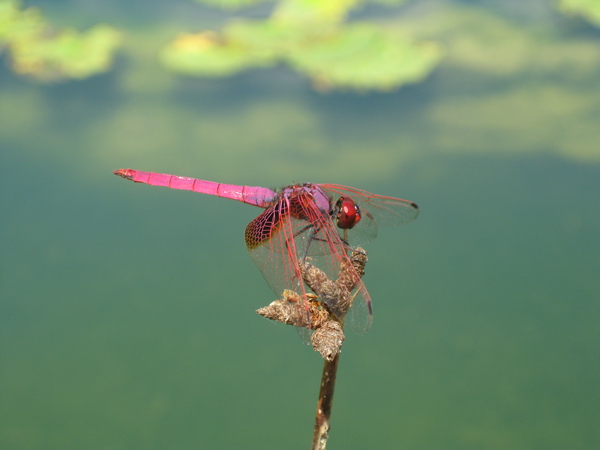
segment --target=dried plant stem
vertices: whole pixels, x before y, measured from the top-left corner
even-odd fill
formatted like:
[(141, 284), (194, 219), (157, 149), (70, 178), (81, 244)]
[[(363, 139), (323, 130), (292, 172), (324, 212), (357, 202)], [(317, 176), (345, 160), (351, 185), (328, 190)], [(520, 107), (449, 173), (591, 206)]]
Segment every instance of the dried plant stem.
[(338, 352), (332, 360), (325, 359), (317, 408), (312, 446), (312, 450), (325, 450), (329, 434), (330, 424), (330, 418), (332, 409), (335, 384), (340, 354)]
[[(314, 294), (307, 294), (305, 299), (297, 292), (287, 289), (283, 291), (281, 299), (276, 300), (267, 306), (259, 309), (257, 313), (272, 320), (299, 327), (313, 330), (311, 341), (313, 347), (325, 360), (323, 369), (312, 443), (312, 450), (325, 450), (329, 434), (334, 391), (341, 347), (345, 339), (343, 328), (344, 319), (357, 294), (351, 295), (361, 281), (368, 255), (361, 247), (353, 249), (349, 257), (341, 260), (339, 273), (335, 282), (330, 279), (326, 272), (305, 260), (298, 261), (303, 280)], [(298, 307), (306, 304), (306, 308)], [(370, 304), (368, 310), (370, 314)]]

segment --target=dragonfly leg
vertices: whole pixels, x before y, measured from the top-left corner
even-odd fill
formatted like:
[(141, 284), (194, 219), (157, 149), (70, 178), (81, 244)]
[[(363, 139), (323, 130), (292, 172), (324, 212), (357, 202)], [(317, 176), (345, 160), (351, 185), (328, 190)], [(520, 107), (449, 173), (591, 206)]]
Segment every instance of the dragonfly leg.
[(294, 239), (297, 237), (310, 230), (312, 230), (310, 234), (308, 239), (308, 243), (306, 246), (302, 260), (306, 261), (311, 244), (314, 239), (320, 241), (325, 242), (325, 239), (317, 238), (315, 237), (321, 229), (320, 225), (317, 229), (314, 223), (310, 223), (295, 233), (293, 237)]
[[(310, 230), (312, 230), (308, 238), (308, 242), (301, 260), (306, 261), (311, 244), (313, 240), (315, 241), (326, 242), (327, 240), (323, 238), (316, 237), (319, 232), (322, 228), (322, 226), (315, 227), (317, 225), (310, 223), (312, 224), (307, 225), (295, 233), (293, 237), (294, 239), (297, 237)], [(343, 229), (343, 236), (340, 236), (342, 242), (348, 251), (352, 250), (352, 248), (349, 244), (348, 239), (348, 233), (347, 229)]]
[(314, 238), (314, 237), (318, 232), (318, 230), (314, 231), (315, 225), (311, 223), (310, 223), (295, 233), (293, 237), (294, 239), (299, 236), (311, 229), (313, 230), (310, 235), (309, 237), (308, 246), (307, 244), (303, 257), (302, 255), (302, 260), (305, 261), (307, 257), (310, 246), (311, 243)]

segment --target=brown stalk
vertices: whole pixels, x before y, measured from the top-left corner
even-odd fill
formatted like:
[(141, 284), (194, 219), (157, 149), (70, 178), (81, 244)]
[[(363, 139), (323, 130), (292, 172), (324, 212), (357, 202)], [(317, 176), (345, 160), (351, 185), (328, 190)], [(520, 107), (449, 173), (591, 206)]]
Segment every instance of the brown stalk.
[(317, 407), (315, 422), (312, 445), (312, 450), (325, 450), (329, 435), (331, 411), (332, 410), (334, 390), (340, 354), (338, 352), (332, 360), (325, 359)]
[(344, 319), (354, 299), (353, 291), (362, 277), (368, 254), (358, 246), (346, 260), (342, 261), (340, 272), (336, 281), (331, 281), (321, 269), (305, 261), (299, 261), (304, 282), (316, 294), (310, 296), (308, 315), (298, 313), (304, 309), (298, 307), (302, 300), (299, 294), (290, 290), (284, 290), (282, 298), (256, 311), (267, 318), (298, 327), (305, 327), (314, 330), (311, 340), (314, 349), (319, 352), (324, 359), (324, 363), (316, 414), (312, 445), (312, 450), (325, 450), (329, 434), (334, 391), (341, 347), (345, 339), (343, 328)]

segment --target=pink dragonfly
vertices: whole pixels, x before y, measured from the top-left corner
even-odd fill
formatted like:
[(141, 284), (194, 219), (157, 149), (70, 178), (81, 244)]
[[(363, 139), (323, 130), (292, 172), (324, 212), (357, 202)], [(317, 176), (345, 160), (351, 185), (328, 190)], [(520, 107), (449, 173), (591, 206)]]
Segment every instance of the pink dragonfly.
[[(371, 240), (377, 236), (377, 225), (398, 225), (412, 221), (419, 215), (416, 203), (391, 197), (377, 195), (358, 189), (340, 185), (307, 183), (288, 186), (276, 191), (267, 188), (224, 184), (192, 178), (127, 169), (119, 169), (113, 173), (134, 182), (193, 191), (236, 200), (266, 209), (247, 225), (245, 232), (246, 246), (253, 260), (276, 295), (281, 296), (284, 289), (295, 290), (303, 300), (298, 313), (307, 316), (309, 307), (306, 287), (303, 280), (299, 261), (309, 260), (326, 273), (330, 279), (335, 280), (339, 274), (342, 261), (349, 263), (348, 252), (351, 247)], [(367, 332), (372, 320), (371, 298), (363, 283), (359, 281), (356, 288), (356, 295), (346, 317), (338, 317), (339, 321), (349, 324), (354, 331), (361, 333)], [(327, 305), (334, 313), (336, 305)]]

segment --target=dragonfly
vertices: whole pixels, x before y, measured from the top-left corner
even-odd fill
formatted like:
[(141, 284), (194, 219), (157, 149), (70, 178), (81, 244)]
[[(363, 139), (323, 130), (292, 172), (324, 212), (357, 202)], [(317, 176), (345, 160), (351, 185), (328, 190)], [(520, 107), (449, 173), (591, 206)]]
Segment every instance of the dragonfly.
[[(262, 208), (263, 212), (250, 222), (245, 229), (245, 243), (252, 259), (275, 294), (280, 296), (284, 290), (294, 290), (300, 297), (297, 314), (309, 320), (310, 295), (303, 280), (301, 263), (311, 261), (332, 280), (336, 279), (343, 265), (353, 270), (348, 254), (355, 246), (369, 242), (377, 236), (379, 225), (387, 226), (405, 224), (417, 218), (419, 210), (415, 203), (407, 200), (374, 194), (360, 189), (334, 184), (299, 183), (274, 190), (269, 188), (226, 184), (187, 177), (128, 169), (118, 169), (114, 174), (134, 182), (185, 190), (231, 199)], [(348, 324), (356, 333), (363, 334), (371, 327), (373, 310), (371, 298), (360, 276), (356, 273), (357, 282), (351, 307), (347, 312), (347, 317), (336, 317), (341, 323)], [(326, 305), (335, 314), (335, 305)]]

